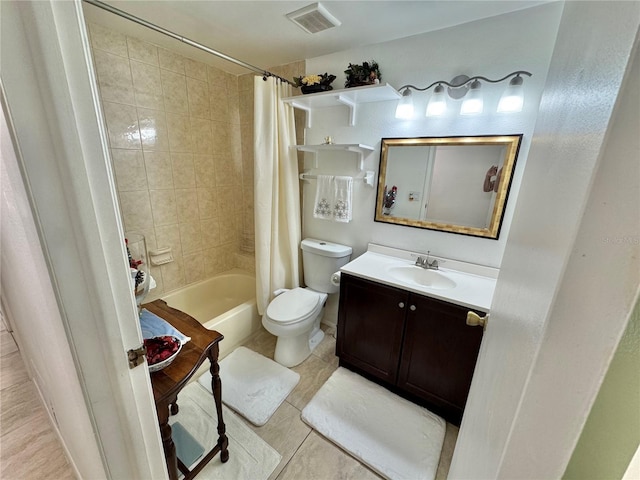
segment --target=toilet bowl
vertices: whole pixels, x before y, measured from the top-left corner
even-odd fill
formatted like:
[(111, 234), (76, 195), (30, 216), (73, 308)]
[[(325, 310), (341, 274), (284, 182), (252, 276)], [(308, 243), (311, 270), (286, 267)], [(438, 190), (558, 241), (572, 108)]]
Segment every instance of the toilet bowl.
[(277, 337), (274, 360), (287, 367), (298, 365), (307, 358), (324, 337), (324, 333), (320, 329), (324, 306), (329, 294), (338, 293), (339, 289), (337, 285), (331, 282), (331, 276), (349, 261), (352, 251), (351, 247), (311, 238), (305, 238), (301, 243), (304, 278), (307, 288), (296, 287), (290, 290), (280, 290), (273, 293), (277, 296), (270, 302), (263, 315), (262, 323), (266, 330)]
[(262, 318), (262, 323), (267, 331), (278, 337), (274, 356), (274, 360), (284, 366), (291, 367), (299, 364), (307, 358), (324, 337), (324, 332), (319, 328), (324, 305), (328, 295), (311, 289), (298, 287), (280, 294), (269, 304)]

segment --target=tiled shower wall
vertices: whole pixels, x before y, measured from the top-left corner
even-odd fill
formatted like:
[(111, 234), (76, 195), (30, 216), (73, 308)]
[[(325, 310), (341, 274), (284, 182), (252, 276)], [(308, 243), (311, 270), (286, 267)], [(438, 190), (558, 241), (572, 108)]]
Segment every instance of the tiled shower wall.
[[(164, 293), (235, 267), (254, 271), (253, 182), (253, 73), (239, 77), (157, 46), (92, 23), (90, 30), (92, 48), (115, 174), (122, 217), (126, 233), (136, 232), (145, 235), (148, 250), (171, 246), (174, 261), (160, 266), (151, 266), (151, 273), (159, 286), (148, 298), (156, 298)], [(304, 74), (304, 61), (271, 70), (287, 78)], [(297, 121), (302, 136), (302, 117)]]

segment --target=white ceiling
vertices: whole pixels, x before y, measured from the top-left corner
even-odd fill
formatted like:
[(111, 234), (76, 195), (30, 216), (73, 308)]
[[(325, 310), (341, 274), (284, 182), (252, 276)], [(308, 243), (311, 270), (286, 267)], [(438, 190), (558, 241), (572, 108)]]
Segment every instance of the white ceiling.
[[(314, 34), (308, 34), (288, 19), (285, 14), (314, 3), (310, 1), (218, 1), (214, 0), (202, 1), (181, 0), (167, 1), (127, 0), (123, 1), (107, 0), (109, 5), (262, 69), (315, 57), (360, 46), (378, 43), (445, 28), (538, 5), (549, 0), (512, 0), (486, 1), (482, 0), (408, 1), (321, 1), (322, 5), (334, 16), (342, 22), (340, 26)], [(82, 3), (88, 21), (98, 23), (157, 44), (177, 50), (181, 53), (236, 74), (247, 73), (246, 69), (203, 52), (89, 4)]]

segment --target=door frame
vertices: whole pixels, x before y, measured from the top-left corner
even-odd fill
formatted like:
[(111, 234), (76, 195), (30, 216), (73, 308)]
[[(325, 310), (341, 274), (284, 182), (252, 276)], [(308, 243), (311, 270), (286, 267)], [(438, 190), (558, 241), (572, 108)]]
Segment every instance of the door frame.
[(7, 108), (13, 122), (20, 166), (63, 323), (76, 367), (77, 378), (93, 423), (96, 437), (85, 440), (97, 442), (108, 478), (168, 478), (148, 371), (145, 366), (129, 369), (126, 351), (141, 345), (142, 340), (135, 301), (129, 287), (128, 264), (113, 175), (108, 155), (107, 140), (92, 63), (87, 31), (80, 1), (2, 2), (2, 85), (5, 91)]

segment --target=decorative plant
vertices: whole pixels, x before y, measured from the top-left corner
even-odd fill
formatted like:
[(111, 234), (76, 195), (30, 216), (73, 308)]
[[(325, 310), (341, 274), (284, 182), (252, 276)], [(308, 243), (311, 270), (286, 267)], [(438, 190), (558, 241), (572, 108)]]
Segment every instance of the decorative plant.
[(369, 62), (363, 62), (362, 65), (354, 64), (350, 63), (348, 69), (344, 71), (347, 77), (345, 83), (346, 88), (380, 83), (381, 75), (377, 62), (373, 61)]
[(392, 190), (388, 190), (386, 184), (385, 187), (383, 197), (383, 204), (384, 208), (389, 209), (390, 209), (394, 206), (397, 193), (397, 188), (395, 185), (390, 189)]
[(297, 87), (309, 86), (318, 85), (324, 86), (326, 90), (331, 90), (332, 88), (330, 84), (336, 79), (337, 76), (326, 73), (318, 75), (314, 74), (298, 77), (294, 77), (293, 79)]

